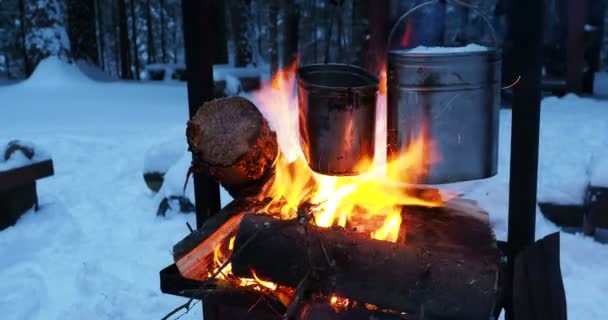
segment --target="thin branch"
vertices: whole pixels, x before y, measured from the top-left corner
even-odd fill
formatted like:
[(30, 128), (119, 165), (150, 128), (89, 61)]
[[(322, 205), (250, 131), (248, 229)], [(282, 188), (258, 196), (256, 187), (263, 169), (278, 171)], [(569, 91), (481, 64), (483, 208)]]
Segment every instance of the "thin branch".
[(172, 316), (181, 310), (184, 309), (186, 310), (186, 314), (190, 309), (191, 308), (191, 304), (194, 299), (191, 298), (185, 303), (177, 307), (169, 313), (162, 318), (161, 320), (167, 320)]
[(310, 275), (310, 270), (300, 282), (297, 287), (293, 298), (281, 320), (290, 320), (297, 314), (304, 299), (305, 299), (312, 284), (312, 279)]

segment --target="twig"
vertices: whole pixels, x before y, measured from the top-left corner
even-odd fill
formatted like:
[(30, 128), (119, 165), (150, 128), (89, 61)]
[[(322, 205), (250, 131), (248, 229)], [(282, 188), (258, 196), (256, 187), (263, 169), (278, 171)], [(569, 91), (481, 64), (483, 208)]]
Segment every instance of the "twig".
[(187, 314), (191, 307), (191, 304), (194, 299), (191, 298), (185, 303), (177, 307), (169, 313), (162, 318), (161, 320), (167, 320), (173, 315), (180, 311), (180, 310), (185, 309)]
[(190, 222), (186, 222), (186, 224), (191, 234), (192, 233), (194, 232), (194, 230), (190, 224), (188, 223)]
[(310, 270), (300, 282), (297, 287), (293, 298), (281, 320), (291, 320), (293, 316), (295, 316), (299, 310), (302, 302), (307, 294), (312, 283), (310, 275)]

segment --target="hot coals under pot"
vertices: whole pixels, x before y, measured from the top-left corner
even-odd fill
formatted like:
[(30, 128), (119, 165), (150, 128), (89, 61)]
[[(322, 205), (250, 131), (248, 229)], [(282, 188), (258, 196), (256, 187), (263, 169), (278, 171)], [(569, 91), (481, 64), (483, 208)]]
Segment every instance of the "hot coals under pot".
[(495, 175), (497, 171), (497, 162), (500, 92), (500, 78), (501, 54), (499, 50), (478, 46), (479, 50), (468, 51), (420, 52), (409, 50), (394, 50), (389, 53), (388, 72), (388, 158), (392, 159), (403, 153), (414, 142), (422, 136), (430, 138), (434, 143), (439, 159), (424, 159), (428, 168), (426, 176), (422, 177), (419, 183), (437, 184), (485, 178)]
[(329, 175), (355, 175), (369, 170), (374, 153), (376, 102), (378, 87), (378, 79), (363, 69), (352, 65), (336, 64), (317, 64), (302, 67), (298, 69), (298, 91), (300, 139), (303, 151), (309, 166), (316, 172)]

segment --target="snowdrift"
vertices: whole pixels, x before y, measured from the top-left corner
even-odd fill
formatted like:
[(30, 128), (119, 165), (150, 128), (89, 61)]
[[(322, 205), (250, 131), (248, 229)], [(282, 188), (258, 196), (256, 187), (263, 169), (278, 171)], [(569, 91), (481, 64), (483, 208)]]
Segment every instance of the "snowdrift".
[(55, 56), (51, 56), (41, 61), (40, 62), (30, 77), (20, 84), (29, 87), (58, 87), (73, 86), (90, 85), (96, 82), (88, 77), (79, 69), (77, 65), (66, 62)]

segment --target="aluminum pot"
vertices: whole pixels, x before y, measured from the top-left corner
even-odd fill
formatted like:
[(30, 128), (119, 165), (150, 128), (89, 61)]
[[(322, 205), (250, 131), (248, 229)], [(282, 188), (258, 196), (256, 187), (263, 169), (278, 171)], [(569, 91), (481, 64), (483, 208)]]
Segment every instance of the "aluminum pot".
[[(435, 52), (417, 53), (406, 50), (391, 50), (388, 55), (387, 154), (390, 161), (407, 150), (414, 141), (423, 135), (432, 140), (439, 158), (434, 163), (427, 154), (421, 159), (426, 167), (426, 175), (408, 183), (439, 184), (486, 178), (496, 174), (497, 168), (501, 67), (501, 52), (495, 47), (496, 37), (490, 24), (494, 41), (494, 47), (488, 47), (484, 50), (464, 52)], [(413, 10), (436, 3), (432, 1), (419, 6), (400, 18), (397, 24), (402, 23)], [(388, 42), (392, 39), (395, 29), (394, 27)], [(452, 1), (457, 4), (463, 4), (458, 1)]]
[(329, 175), (355, 175), (368, 171), (374, 156), (376, 102), (379, 80), (364, 69), (355, 66), (342, 64), (315, 64), (299, 68), (297, 72), (298, 80), (299, 123), (300, 141), (306, 159), (311, 169), (318, 173)]

